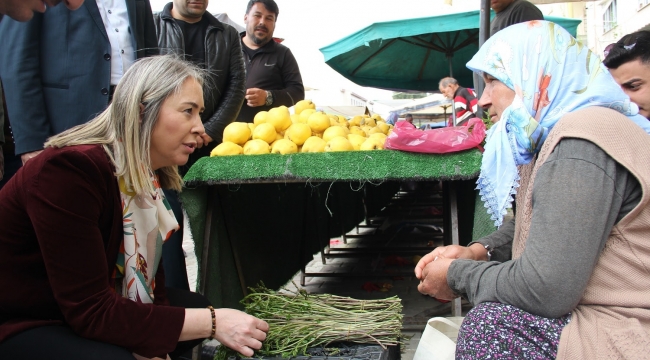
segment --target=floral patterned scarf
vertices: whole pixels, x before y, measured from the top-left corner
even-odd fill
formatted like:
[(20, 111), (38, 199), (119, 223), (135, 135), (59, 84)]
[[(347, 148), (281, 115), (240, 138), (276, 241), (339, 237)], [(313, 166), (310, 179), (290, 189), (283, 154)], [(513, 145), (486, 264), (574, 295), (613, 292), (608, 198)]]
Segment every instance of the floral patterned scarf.
[(475, 72), (490, 74), (516, 92), (514, 101), (502, 114), (499, 122), (492, 127), (488, 133), (477, 188), (496, 226), (500, 226), (506, 209), (510, 207), (519, 184), (519, 176), (517, 166), (529, 163), (540, 149), (549, 132), (563, 115), (585, 107), (600, 106), (611, 108), (627, 116), (650, 134), (650, 122), (638, 113), (638, 108), (618, 86), (602, 63), (600, 58), (560, 26), (546, 21), (531, 21), (508, 27), (487, 40), (474, 57), (467, 63), (467, 67)]
[(169, 204), (163, 194), (157, 176), (152, 174), (151, 179), (156, 190), (151, 194), (139, 195), (130, 188), (123, 177), (118, 178), (123, 214), (123, 229), (124, 239), (118, 255), (115, 274), (115, 283), (116, 291), (131, 300), (143, 303), (153, 303), (155, 283), (154, 278), (160, 262), (163, 244), (179, 226)]

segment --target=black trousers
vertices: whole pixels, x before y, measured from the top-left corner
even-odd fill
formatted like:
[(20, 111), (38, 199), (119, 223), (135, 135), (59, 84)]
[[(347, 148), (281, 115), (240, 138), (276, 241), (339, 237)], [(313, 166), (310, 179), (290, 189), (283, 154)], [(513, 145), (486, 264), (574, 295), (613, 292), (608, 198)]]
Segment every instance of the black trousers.
[[(51, 359), (56, 360), (134, 360), (132, 353), (124, 348), (114, 345), (84, 338), (74, 333), (70, 327), (62, 326), (46, 326), (30, 329), (20, 333), (0, 343), (0, 359), (23, 360)], [(204, 308), (211, 304), (204, 296), (197, 293), (171, 288), (166, 288), (169, 301), (172, 306), (188, 308)], [(169, 354), (172, 359), (177, 359), (182, 355), (187, 356), (195, 346), (201, 343), (202, 339), (179, 342), (175, 350)]]

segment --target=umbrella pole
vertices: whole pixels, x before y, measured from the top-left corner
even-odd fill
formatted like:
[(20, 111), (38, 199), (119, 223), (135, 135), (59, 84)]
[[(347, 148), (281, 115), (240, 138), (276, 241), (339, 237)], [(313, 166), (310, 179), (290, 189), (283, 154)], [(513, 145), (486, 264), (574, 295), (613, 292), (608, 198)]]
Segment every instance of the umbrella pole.
[[(455, 126), (457, 125), (457, 120), (455, 106), (455, 99), (452, 98), (452, 106), (451, 104), (452, 112), (452, 125)], [(451, 56), (449, 55), (447, 55), (448, 62), (449, 68), (449, 76), (452, 77), (453, 77), (453, 73)]]
[[(479, 49), (490, 36), (490, 0), (481, 0), (480, 10), (479, 33)], [(476, 93), (479, 100), (482, 95), (483, 90), (485, 86), (483, 79), (475, 73), (474, 76), (474, 84)], [(482, 108), (478, 107), (477, 114), (475, 114), (482, 119), (483, 113)]]
[(451, 106), (452, 110), (452, 122), (453, 126), (457, 126), (457, 116), (455, 106), (455, 97), (454, 99), (453, 97)]

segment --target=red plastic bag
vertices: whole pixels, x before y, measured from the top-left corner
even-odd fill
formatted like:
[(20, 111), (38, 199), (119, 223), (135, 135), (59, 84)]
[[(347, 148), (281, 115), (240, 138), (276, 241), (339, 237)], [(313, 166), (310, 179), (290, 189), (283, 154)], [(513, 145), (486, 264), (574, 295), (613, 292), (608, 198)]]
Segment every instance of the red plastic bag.
[(469, 120), (466, 126), (446, 127), (437, 129), (423, 130), (417, 129), (411, 124), (405, 121), (401, 121), (396, 124), (392, 132), (386, 139), (385, 144), (385, 148), (412, 152), (427, 153), (447, 153), (461, 151), (473, 148), (478, 147), (485, 137), (486, 133), (486, 128), (481, 119), (473, 118)]

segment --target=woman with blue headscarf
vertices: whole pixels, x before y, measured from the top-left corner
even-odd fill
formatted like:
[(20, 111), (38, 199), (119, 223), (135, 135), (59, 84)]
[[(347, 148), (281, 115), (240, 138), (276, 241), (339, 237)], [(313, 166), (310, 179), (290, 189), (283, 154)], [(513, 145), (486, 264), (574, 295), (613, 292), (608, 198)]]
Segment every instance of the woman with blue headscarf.
[[(459, 334), (456, 359), (512, 358), (539, 359), (639, 358), (647, 356), (650, 345), (650, 168), (650, 123), (616, 84), (599, 58), (559, 26), (546, 21), (533, 21), (508, 27), (489, 39), (466, 66), (482, 75), (487, 84), (478, 106), (487, 107), (494, 125), (489, 132), (477, 185), (486, 208), (500, 230), (465, 247), (455, 246), (440, 247), (421, 259), (414, 272), (421, 281), (418, 291), (437, 298), (449, 300), (462, 295), (475, 305), (465, 318)], [(517, 194), (517, 218), (503, 224), (501, 220)]]

